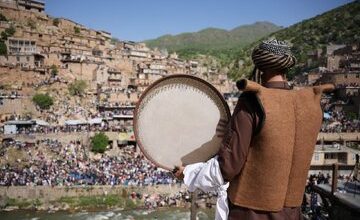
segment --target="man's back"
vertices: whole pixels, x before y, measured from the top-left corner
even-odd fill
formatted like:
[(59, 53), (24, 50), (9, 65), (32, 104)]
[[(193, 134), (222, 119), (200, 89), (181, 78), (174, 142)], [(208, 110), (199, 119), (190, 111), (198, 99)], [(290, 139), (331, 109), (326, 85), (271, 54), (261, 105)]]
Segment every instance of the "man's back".
[(270, 211), (278, 211), (284, 207), (295, 207), (301, 204), (303, 191), (317, 135), (321, 125), (322, 117), (320, 102), (321, 91), (312, 88), (308, 88), (300, 90), (287, 90), (271, 89), (263, 87), (257, 84), (253, 84), (253, 86), (247, 86), (244, 90), (256, 93), (264, 112), (264, 124), (259, 134), (255, 136), (251, 142), (249, 152), (243, 169), (238, 177), (230, 183), (229, 192), (229, 197), (232, 203), (242, 206), (259, 210)]

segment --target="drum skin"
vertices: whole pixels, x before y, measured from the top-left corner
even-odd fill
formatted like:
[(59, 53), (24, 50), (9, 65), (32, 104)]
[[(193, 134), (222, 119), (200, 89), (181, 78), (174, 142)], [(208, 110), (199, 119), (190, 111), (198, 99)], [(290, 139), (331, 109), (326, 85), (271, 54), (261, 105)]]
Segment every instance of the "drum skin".
[(211, 84), (199, 78), (189, 75), (171, 75), (161, 79), (150, 85), (140, 98), (136, 106), (134, 114), (134, 132), (137, 143), (145, 156), (157, 166), (169, 170), (173, 170), (175, 166), (192, 164), (198, 162), (203, 162), (214, 156), (218, 151), (230, 117), (230, 113), (229, 108), (222, 96)]

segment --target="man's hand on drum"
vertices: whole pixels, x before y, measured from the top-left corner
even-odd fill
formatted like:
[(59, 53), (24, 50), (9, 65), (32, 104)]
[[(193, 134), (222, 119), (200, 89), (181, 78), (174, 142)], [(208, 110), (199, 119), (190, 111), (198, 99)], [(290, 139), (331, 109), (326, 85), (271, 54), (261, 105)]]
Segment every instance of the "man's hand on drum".
[(183, 166), (175, 166), (175, 167), (172, 172), (175, 177), (180, 180), (181, 180), (185, 177), (184, 176), (183, 172), (185, 167)]

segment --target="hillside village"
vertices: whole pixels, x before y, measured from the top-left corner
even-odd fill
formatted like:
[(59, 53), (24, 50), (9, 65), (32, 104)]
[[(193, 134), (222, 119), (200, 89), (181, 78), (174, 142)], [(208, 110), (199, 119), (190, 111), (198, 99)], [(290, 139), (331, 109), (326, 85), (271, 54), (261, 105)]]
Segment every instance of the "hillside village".
[[(0, 32), (11, 34), (2, 34), (3, 41), (6, 45), (7, 53), (0, 56), (0, 81), (4, 94), (11, 92), (22, 98), (18, 100), (4, 99), (0, 111), (3, 118), (7, 114), (40, 116), (30, 100), (35, 93), (43, 92), (47, 93), (54, 98), (53, 114), (64, 117), (52, 121), (51, 116), (45, 121), (60, 123), (70, 119), (75, 120), (87, 120), (93, 117), (89, 114), (97, 109), (122, 105), (133, 106), (142, 92), (154, 81), (164, 76), (172, 74), (188, 74), (197, 76), (208, 81), (224, 94), (233, 91), (233, 84), (227, 77), (226, 73), (221, 73), (217, 70), (216, 65), (204, 65), (198, 61), (184, 60), (179, 59), (175, 53), (171, 54), (155, 49), (149, 49), (145, 44), (128, 41), (114, 40), (109, 32), (91, 29), (65, 18), (53, 18), (45, 13), (45, 2), (36, 0), (29, 1), (1, 0), (0, 7), (3, 18), (0, 24)], [(67, 88), (70, 83), (81, 80), (86, 83), (86, 91), (81, 98), (70, 96)], [(68, 115), (64, 107), (71, 108), (78, 108), (80, 101), (83, 108), (76, 114)]]
[[(53, 17), (45, 13), (46, 3), (42, 0), (0, 0), (0, 190), (0, 211), (10, 205), (10, 210), (23, 209), (55, 211), (60, 210), (84, 210), (71, 202), (66, 205), (63, 196), (67, 193), (80, 197), (81, 191), (93, 196), (112, 194), (140, 201), (147, 210), (162, 207), (183, 207), (190, 204), (190, 195), (173, 175), (150, 162), (139, 149), (133, 132), (133, 117), (135, 106), (143, 92), (155, 81), (166, 76), (176, 74), (186, 74), (202, 78), (214, 86), (223, 95), (232, 111), (235, 107), (240, 94), (233, 81), (240, 77), (247, 77), (253, 68), (250, 53), (255, 42), (229, 66), (224, 67), (220, 60), (208, 54), (201, 54), (194, 60), (181, 59), (176, 53), (170, 53), (165, 49), (150, 48), (144, 43), (116, 39), (110, 32), (102, 30), (94, 30), (69, 19)], [(349, 180), (357, 155), (360, 151), (360, 45), (354, 35), (354, 42), (338, 43), (329, 43), (306, 50), (306, 54), (295, 67), (302, 70), (287, 81), (293, 89), (333, 82), (336, 88), (335, 92), (324, 95), (321, 100), (323, 120), (311, 161), (310, 174), (322, 184), (331, 179)], [(214, 207), (209, 195), (200, 193), (197, 201), (205, 207)], [(93, 141), (98, 134), (103, 139), (102, 151), (94, 149)], [(106, 199), (98, 199), (92, 205), (99, 209), (98, 203), (104, 203)], [(129, 194), (121, 189), (122, 185), (133, 191)], [(153, 187), (157, 192), (150, 192), (146, 187)], [(35, 187), (40, 187), (39, 194), (34, 191)], [(106, 187), (120, 190), (111, 192)], [(309, 200), (310, 196), (305, 193), (304, 198)], [(164, 185), (164, 192), (157, 191)], [(300, 38), (309, 35), (299, 33)], [(329, 170), (334, 163), (334, 167), (333, 173)], [(138, 192), (134, 187), (145, 189)], [(22, 192), (16, 187), (24, 187)], [(63, 189), (54, 193), (53, 189)], [(294, 44), (297, 49), (303, 46)], [(92, 191), (97, 186), (99, 190)], [(282, 39), (275, 33), (275, 37)]]
[[(45, 13), (45, 2), (37, 0), (0, 0), (0, 30), (1, 34), (0, 47), (0, 108), (1, 132), (7, 137), (19, 137), (15, 135), (44, 134), (48, 137), (65, 138), (74, 138), (73, 134), (83, 132), (74, 137), (88, 139), (88, 133), (102, 131), (107, 133), (113, 146), (132, 144), (136, 146), (132, 128), (133, 110), (142, 92), (157, 79), (172, 74), (187, 74), (199, 77), (214, 85), (224, 96), (231, 110), (235, 107), (237, 90), (227, 72), (220, 68), (216, 60), (209, 61), (205, 59), (193, 60), (181, 60), (176, 53), (168, 54), (166, 50), (150, 49), (143, 43), (116, 40), (108, 31), (91, 29), (65, 18), (54, 18)], [(359, 73), (360, 67), (359, 45), (355, 43), (342, 45), (330, 44), (325, 48), (308, 52), (307, 66), (314, 66), (296, 77), (291, 81), (293, 88), (326, 83), (334, 83), (337, 88), (336, 93), (323, 99), (324, 120), (318, 145), (323, 147), (316, 152), (322, 157), (321, 161), (314, 153), (313, 164), (324, 165), (335, 159), (353, 165), (355, 152), (359, 145), (360, 81)], [(45, 108), (41, 108), (33, 102), (35, 95), (46, 94), (51, 97), (51, 104)], [(343, 150), (335, 153), (327, 151), (324, 145), (332, 146), (340, 143), (344, 145)], [(239, 68), (249, 60), (239, 60), (238, 64)], [(58, 132), (67, 134), (61, 137), (57, 137)]]

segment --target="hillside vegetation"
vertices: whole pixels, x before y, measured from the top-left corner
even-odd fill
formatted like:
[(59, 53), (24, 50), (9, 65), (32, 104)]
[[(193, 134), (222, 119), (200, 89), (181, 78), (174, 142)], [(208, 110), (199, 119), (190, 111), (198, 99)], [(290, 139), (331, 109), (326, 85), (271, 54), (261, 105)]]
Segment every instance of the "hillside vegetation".
[[(289, 42), (293, 45), (293, 51), (298, 61), (297, 66), (289, 74), (289, 78), (315, 66), (306, 66), (307, 54), (308, 52), (319, 48), (325, 53), (326, 46), (330, 44), (343, 44), (360, 43), (360, 1), (355, 1), (312, 18), (301, 22), (284, 29), (278, 31), (265, 37), (261, 40), (269, 38), (276, 38), (280, 40), (285, 40)], [(251, 60), (251, 52), (254, 46), (260, 42), (259, 40), (247, 46), (236, 55), (237, 57), (229, 73), (234, 80), (244, 76), (248, 76), (253, 68)], [(239, 65), (239, 61), (244, 61), (243, 66)], [(318, 65), (316, 62), (312, 65)]]
[(281, 28), (269, 22), (257, 22), (253, 24), (240, 26), (229, 31), (223, 29), (213, 28), (209, 28), (193, 33), (185, 33), (173, 36), (174, 35), (165, 35), (156, 39), (145, 41), (146, 44), (150, 47), (165, 48), (170, 52), (177, 52), (181, 58), (188, 59), (196, 58), (200, 54), (214, 56), (224, 65), (231, 63), (242, 48), (257, 40), (274, 32)]

